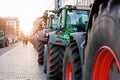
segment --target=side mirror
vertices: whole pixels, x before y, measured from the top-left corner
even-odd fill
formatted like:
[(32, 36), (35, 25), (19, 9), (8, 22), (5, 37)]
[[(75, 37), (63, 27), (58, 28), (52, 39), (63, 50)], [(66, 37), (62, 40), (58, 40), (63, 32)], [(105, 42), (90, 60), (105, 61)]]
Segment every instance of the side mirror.
[(60, 28), (62, 28), (62, 24), (60, 22), (59, 27)]

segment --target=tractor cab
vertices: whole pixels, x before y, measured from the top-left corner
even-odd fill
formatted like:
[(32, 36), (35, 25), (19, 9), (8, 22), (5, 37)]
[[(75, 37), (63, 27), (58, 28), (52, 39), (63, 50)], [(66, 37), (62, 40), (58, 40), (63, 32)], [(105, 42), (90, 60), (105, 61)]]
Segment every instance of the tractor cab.
[(48, 25), (47, 25), (49, 30), (52, 31), (56, 30), (58, 27), (57, 23), (58, 25), (58, 17), (55, 15), (50, 15), (48, 19)]
[(62, 25), (59, 27), (66, 29), (70, 32), (81, 32), (86, 30), (87, 22), (88, 24), (89, 12), (90, 12), (89, 8), (87, 9), (82, 8), (73, 6), (66, 5), (68, 6), (65, 6), (65, 7), (61, 9), (61, 13), (60, 17), (61, 15), (60, 21), (59, 25), (60, 24)]
[(89, 16), (90, 8), (78, 6), (74, 6), (68, 5), (64, 7), (59, 10), (60, 14), (59, 15), (60, 19), (59, 17), (59, 21), (58, 25), (59, 29), (60, 30), (56, 31), (56, 38), (60, 40), (64, 40), (68, 42), (70, 42), (70, 35), (71, 33), (80, 32), (85, 32), (87, 27), (88, 21)]

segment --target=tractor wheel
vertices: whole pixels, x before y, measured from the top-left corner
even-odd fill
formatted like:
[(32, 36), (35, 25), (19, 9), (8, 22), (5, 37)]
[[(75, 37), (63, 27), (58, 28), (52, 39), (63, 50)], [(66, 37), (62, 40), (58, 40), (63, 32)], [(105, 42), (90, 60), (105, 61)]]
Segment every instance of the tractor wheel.
[(53, 45), (51, 44), (49, 48), (48, 46), (48, 52), (47, 65), (47, 79), (50, 80), (62, 80), (62, 65), (61, 65), (63, 62), (63, 55), (64, 49), (60, 48), (59, 46)]
[(120, 80), (120, 35), (119, 37), (120, 31), (120, 10), (120, 1), (118, 0), (109, 0), (108, 2), (104, 3), (101, 4), (99, 8), (98, 16), (93, 18), (94, 21), (92, 23), (93, 26), (88, 35), (88, 39), (85, 51), (85, 66), (83, 76), (84, 79), (82, 80)]
[(6, 40), (6, 47), (10, 46), (9, 45), (9, 40)]
[(38, 62), (40, 65), (44, 65), (43, 64), (44, 59), (43, 61), (44, 58), (44, 44), (41, 40), (38, 44), (38, 51), (37, 49), (38, 53)]
[(82, 73), (81, 68), (82, 68), (81, 65), (80, 57), (78, 49), (76, 42), (73, 43), (69, 45), (71, 46), (66, 49), (64, 58), (63, 63), (63, 80), (81, 80), (82, 75), (80, 74)]
[(5, 41), (3, 40), (1, 44), (1, 48), (4, 48), (5, 46)]

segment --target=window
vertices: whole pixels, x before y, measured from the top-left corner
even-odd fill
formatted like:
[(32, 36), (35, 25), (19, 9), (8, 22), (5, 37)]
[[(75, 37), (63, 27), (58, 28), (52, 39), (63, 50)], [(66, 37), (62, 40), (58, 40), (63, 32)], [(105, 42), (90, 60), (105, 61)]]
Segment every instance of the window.
[(67, 20), (66, 24), (68, 25), (66, 25), (68, 29), (70, 32), (74, 32), (85, 31), (85, 30), (87, 26), (89, 14), (89, 11), (87, 10), (81, 10), (77, 9), (75, 10), (68, 10), (67, 13)]

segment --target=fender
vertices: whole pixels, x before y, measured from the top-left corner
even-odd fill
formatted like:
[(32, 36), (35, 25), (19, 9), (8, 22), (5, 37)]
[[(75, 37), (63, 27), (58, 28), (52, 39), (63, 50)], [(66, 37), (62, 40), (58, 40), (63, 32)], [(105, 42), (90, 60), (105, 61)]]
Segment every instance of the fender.
[(45, 42), (47, 42), (48, 37), (47, 33), (48, 35), (48, 29), (44, 29), (38, 32), (38, 37), (37, 35), (38, 40)]
[(44, 34), (43, 30), (41, 31), (39, 31), (38, 34), (38, 38), (39, 40), (44, 41), (43, 32)]
[(84, 49), (85, 39), (86, 33), (84, 32), (77, 32), (75, 33), (71, 33), (70, 35), (73, 39), (74, 40), (76, 41), (79, 51), (79, 53), (81, 60), (81, 64), (83, 64), (84, 56), (83, 52), (84, 54)]
[(67, 46), (69, 44), (67, 42), (63, 40), (59, 40), (57, 39), (55, 33), (56, 35), (56, 31), (52, 31), (54, 32), (49, 32), (49, 41), (50, 43), (62, 46)]

